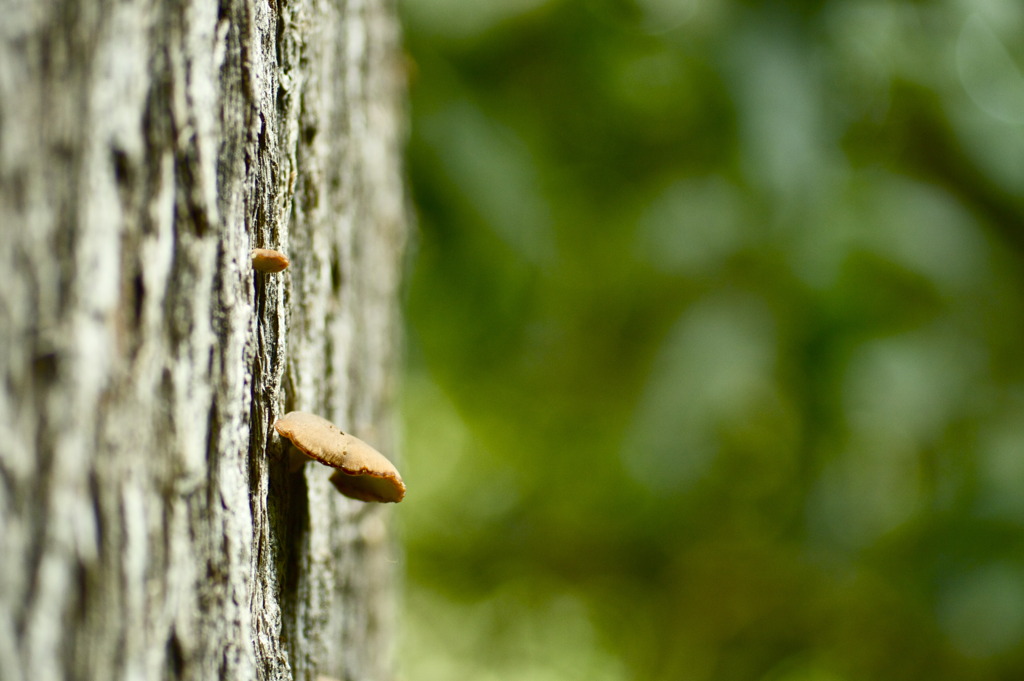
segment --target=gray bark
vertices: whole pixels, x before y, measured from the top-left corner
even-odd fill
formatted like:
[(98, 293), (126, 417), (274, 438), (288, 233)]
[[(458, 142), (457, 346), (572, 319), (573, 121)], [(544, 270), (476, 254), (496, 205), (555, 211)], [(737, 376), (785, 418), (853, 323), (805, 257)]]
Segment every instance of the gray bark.
[[(399, 159), (403, 131), (401, 55), (393, 6), (383, 0), (0, 0), (0, 394), (0, 680), (115, 679), (391, 679), (393, 587), (397, 551), (388, 531), (396, 507), (357, 503), (337, 495), (320, 465), (292, 474), (271, 423), (286, 410), (313, 410), (393, 456), (392, 413), (399, 345), (396, 304), (406, 223)], [(252, 247), (278, 248), (290, 255), (292, 267), (279, 275), (253, 273), (247, 254)]]

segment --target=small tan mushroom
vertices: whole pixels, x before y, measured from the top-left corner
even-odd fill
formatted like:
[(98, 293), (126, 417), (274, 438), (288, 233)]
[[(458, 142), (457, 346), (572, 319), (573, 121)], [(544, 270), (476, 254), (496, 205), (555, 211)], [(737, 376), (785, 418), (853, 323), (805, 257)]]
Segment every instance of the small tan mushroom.
[(359, 439), (344, 433), (331, 422), (319, 416), (304, 412), (291, 412), (275, 422), (275, 428), (282, 437), (286, 438), (305, 456), (336, 469), (329, 480), (344, 495), (361, 501), (400, 502), (405, 495), (405, 486), (397, 470), (389, 460), (371, 446)]
[(284, 254), (278, 251), (270, 249), (254, 249), (250, 252), (253, 268), (264, 273), (275, 273), (285, 270), (291, 263)]

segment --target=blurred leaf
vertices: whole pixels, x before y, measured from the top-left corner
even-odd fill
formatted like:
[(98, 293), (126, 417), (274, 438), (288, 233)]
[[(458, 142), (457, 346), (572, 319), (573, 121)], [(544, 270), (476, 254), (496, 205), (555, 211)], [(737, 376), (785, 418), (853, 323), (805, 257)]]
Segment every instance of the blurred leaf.
[(433, 0), (405, 0), (406, 34), (415, 69), (409, 167), (420, 230), (406, 309), (411, 349), (405, 404), (409, 494), (403, 522), (409, 569), (407, 679), (574, 678), (719, 681), (1000, 680), (1024, 676), (1024, 501), (1024, 303), (1024, 133), (1019, 124), (1024, 6), (1012, 0), (908, 2), (885, 0), (664, 2), (660, 0), (511, 1), (471, 7)]

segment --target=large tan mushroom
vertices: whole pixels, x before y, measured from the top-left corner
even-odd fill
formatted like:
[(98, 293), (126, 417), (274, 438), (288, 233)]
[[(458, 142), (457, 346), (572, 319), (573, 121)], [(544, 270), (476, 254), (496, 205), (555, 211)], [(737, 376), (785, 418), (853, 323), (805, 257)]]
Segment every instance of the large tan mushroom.
[(343, 495), (362, 501), (387, 502), (400, 502), (405, 495), (405, 486), (397, 470), (389, 460), (371, 446), (359, 439), (343, 432), (331, 422), (314, 414), (296, 411), (287, 414), (275, 423), (275, 428), (282, 437), (286, 438), (305, 456), (336, 469), (329, 480)]

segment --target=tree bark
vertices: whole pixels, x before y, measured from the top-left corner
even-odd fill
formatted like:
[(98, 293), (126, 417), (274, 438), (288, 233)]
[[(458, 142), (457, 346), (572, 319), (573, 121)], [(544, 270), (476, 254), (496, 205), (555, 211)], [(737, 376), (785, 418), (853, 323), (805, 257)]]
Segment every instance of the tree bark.
[[(388, 526), (395, 509), (341, 498), (328, 483), (329, 469), (310, 464), (293, 474), (271, 424), (286, 410), (316, 411), (390, 455), (394, 453), (392, 423), (399, 341), (396, 307), (406, 223), (399, 157), (404, 132), (402, 64), (394, 9), (387, 0), (0, 0), (0, 428), (0, 680), (86, 679), (391, 679), (395, 553)], [(286, 251), (292, 266), (280, 274), (255, 273), (248, 260), (254, 246)]]

